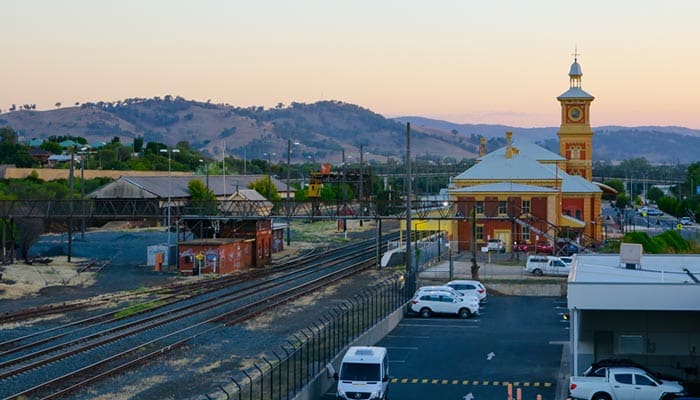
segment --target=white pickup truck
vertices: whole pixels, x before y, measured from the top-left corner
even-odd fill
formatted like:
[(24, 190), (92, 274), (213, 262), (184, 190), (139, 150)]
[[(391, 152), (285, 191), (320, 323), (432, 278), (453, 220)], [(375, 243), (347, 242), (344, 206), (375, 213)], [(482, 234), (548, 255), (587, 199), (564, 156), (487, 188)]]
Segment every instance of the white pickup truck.
[(683, 387), (679, 382), (662, 380), (640, 368), (626, 367), (611, 367), (598, 370), (605, 376), (571, 376), (570, 381), (569, 394), (572, 399), (589, 400), (669, 400), (686, 393)]

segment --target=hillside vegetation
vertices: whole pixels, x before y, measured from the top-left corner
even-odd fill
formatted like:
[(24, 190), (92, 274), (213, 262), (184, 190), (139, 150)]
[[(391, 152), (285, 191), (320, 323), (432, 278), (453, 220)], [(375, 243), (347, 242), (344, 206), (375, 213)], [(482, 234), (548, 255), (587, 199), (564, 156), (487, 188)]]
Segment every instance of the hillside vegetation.
[[(180, 142), (187, 142), (194, 148), (216, 158), (223, 153), (241, 158), (286, 159), (288, 140), (295, 144), (292, 153), (293, 161), (313, 160), (336, 163), (342, 160), (343, 149), (349, 158), (359, 159), (359, 147), (363, 144), (366, 160), (374, 159), (381, 162), (391, 159), (401, 159), (405, 151), (405, 125), (358, 106), (335, 101), (321, 101), (313, 104), (293, 103), (288, 106), (280, 105), (271, 109), (253, 106), (245, 108), (186, 100), (180, 97), (165, 96), (151, 99), (136, 98), (113, 102), (86, 103), (81, 105), (46, 111), (24, 109), (0, 114), (0, 126), (8, 125), (26, 139), (68, 135), (84, 137), (90, 142), (101, 141), (107, 142), (118, 136), (123, 143), (142, 136), (145, 142), (159, 142), (171, 145)], [(479, 138), (458, 136), (448, 132), (424, 132), (416, 129), (412, 135), (413, 144), (421, 154), (428, 154), (438, 160), (448, 156), (458, 160), (475, 157)]]
[[(88, 103), (38, 112), (34, 107), (11, 107), (12, 111), (0, 114), (0, 126), (7, 125), (20, 134), (23, 140), (56, 136), (80, 136), (92, 143), (97, 141), (110, 142), (117, 136), (124, 143), (141, 137), (146, 142), (160, 142), (171, 146), (186, 141), (194, 148), (213, 158), (220, 158), (222, 154), (239, 158), (270, 158), (272, 162), (286, 161), (288, 140), (294, 143), (291, 156), (293, 162), (322, 162), (341, 163), (344, 149), (347, 159), (359, 159), (359, 147), (363, 145), (364, 159), (382, 162), (402, 159), (405, 153), (406, 121), (412, 124), (412, 151), (414, 156), (437, 163), (458, 161), (477, 157), (480, 136), (488, 138), (487, 152), (503, 146), (505, 131), (513, 131), (515, 138), (536, 142), (558, 153), (557, 127), (526, 128), (481, 124), (460, 124), (419, 117), (387, 118), (363, 107), (337, 101), (321, 101), (309, 104), (295, 102), (266, 109), (258, 106), (243, 107), (188, 100), (167, 95), (162, 98), (133, 98), (109, 102)], [(680, 127), (596, 127), (593, 140), (594, 160), (616, 161), (640, 157), (657, 164), (689, 163), (697, 160), (696, 148), (700, 148), (700, 132)]]

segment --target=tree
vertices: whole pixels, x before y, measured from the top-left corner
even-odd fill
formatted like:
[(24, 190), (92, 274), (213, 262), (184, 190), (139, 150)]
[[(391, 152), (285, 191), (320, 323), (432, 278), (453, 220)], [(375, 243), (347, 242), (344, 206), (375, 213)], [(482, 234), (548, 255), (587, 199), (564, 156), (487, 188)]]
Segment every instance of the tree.
[(10, 127), (9, 126), (5, 126), (5, 127), (0, 128), (0, 139), (3, 143), (7, 143), (16, 144), (17, 142), (17, 135), (15, 131)]
[(15, 225), (18, 232), (17, 243), (20, 253), (19, 257), (20, 257), (26, 260), (28, 256), (28, 252), (32, 245), (37, 242), (40, 237), (44, 232), (44, 223), (42, 219), (38, 218), (24, 218), (15, 220)]
[(248, 187), (255, 190), (268, 200), (273, 201), (279, 201), (281, 197), (280, 196), (276, 188), (272, 182), (269, 176), (264, 177), (250, 183)]
[(133, 151), (136, 153), (140, 153), (143, 147), (144, 142), (144, 138), (141, 136), (134, 138), (133, 145)]
[(55, 105), (56, 108), (60, 108), (61, 106), (61, 102), (56, 102)]
[[(604, 184), (611, 187), (616, 190), (617, 190), (618, 194), (625, 194), (625, 191), (624, 184), (622, 181), (615, 179), (611, 180), (609, 180), (604, 182)], [(616, 198), (616, 195), (605, 193), (607, 194), (603, 194), (602, 198), (606, 200), (612, 200)]]
[(200, 179), (196, 179), (188, 182), (188, 190), (191, 197), (191, 205), (197, 209), (197, 213), (202, 214), (216, 214), (216, 197), (213, 191), (207, 187)]
[(662, 190), (655, 186), (652, 186), (648, 189), (647, 194), (647, 198), (653, 202), (656, 203), (658, 202), (660, 198), (664, 196), (664, 194)]
[(618, 193), (618, 194), (615, 200), (615, 206), (618, 208), (623, 209), (629, 205), (631, 205), (629, 199), (627, 195), (623, 193)]

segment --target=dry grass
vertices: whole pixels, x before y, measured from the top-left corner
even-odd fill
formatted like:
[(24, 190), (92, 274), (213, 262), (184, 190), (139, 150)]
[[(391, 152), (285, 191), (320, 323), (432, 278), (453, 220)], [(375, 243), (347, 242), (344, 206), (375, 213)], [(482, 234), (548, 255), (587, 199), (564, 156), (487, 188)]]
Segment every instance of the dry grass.
[(85, 260), (73, 257), (71, 262), (67, 262), (67, 257), (63, 256), (53, 257), (53, 261), (47, 265), (39, 264), (29, 265), (22, 263), (16, 263), (0, 267), (2, 278), (0, 282), (0, 300), (15, 299), (26, 296), (35, 295), (42, 289), (51, 286), (88, 286), (94, 284), (95, 280), (93, 273), (89, 272), (78, 273), (79, 263)]

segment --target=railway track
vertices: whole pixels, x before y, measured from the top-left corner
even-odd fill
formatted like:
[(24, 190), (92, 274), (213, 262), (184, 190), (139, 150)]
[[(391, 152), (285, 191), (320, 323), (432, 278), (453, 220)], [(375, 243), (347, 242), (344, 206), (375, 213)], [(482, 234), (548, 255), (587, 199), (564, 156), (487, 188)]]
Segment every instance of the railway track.
[(46, 331), (37, 332), (0, 343), (0, 396), (6, 399), (26, 397), (47, 399), (59, 397), (107, 376), (115, 374), (177, 348), (214, 330), (246, 320), (278, 305), (310, 292), (374, 265), (376, 252), (373, 241), (366, 241), (291, 261), (255, 278), (243, 280), (226, 277), (211, 282), (209, 287), (201, 286), (197, 295), (185, 296), (180, 292), (163, 295), (149, 307), (97, 315)]

